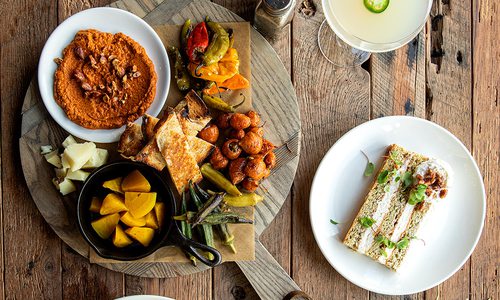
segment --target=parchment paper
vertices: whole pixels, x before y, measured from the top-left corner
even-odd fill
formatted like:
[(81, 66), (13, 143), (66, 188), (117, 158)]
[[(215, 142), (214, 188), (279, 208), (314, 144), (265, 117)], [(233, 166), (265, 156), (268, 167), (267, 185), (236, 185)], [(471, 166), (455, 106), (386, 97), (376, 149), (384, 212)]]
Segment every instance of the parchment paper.
[[(222, 255), (223, 261), (242, 261), (255, 260), (254, 226), (250, 224), (229, 224), (229, 228), (235, 237), (234, 244), (237, 250), (237, 254), (232, 253), (230, 249), (222, 244), (215, 230), (214, 234), (216, 247)], [(240, 23), (222, 23), (223, 27), (227, 29), (231, 27), (234, 31), (234, 47), (238, 52), (240, 63), (239, 72), (251, 82), (250, 59), (250, 26), (248, 22), (242, 22)], [(138, 261), (143, 262), (170, 262), (189, 263), (189, 261), (181, 250), (176, 247), (169, 246), (161, 248), (151, 255)], [(153, 27), (159, 35), (166, 48), (170, 45), (179, 47), (179, 38), (181, 26), (173, 25), (161, 25)], [(224, 94), (228, 94), (222, 98), (232, 104), (240, 103), (243, 96), (246, 102), (237, 110), (245, 112), (252, 109), (251, 88), (241, 90), (233, 91)], [(173, 71), (171, 71), (172, 76), (166, 106), (175, 106), (183, 96), (178, 89), (176, 85)], [(101, 258), (94, 250), (90, 249), (89, 256), (90, 263), (127, 263), (127, 262)], [(247, 208), (231, 208), (232, 211), (240, 213), (253, 220), (254, 218), (254, 207)], [(174, 63), (170, 57), (171, 70)]]

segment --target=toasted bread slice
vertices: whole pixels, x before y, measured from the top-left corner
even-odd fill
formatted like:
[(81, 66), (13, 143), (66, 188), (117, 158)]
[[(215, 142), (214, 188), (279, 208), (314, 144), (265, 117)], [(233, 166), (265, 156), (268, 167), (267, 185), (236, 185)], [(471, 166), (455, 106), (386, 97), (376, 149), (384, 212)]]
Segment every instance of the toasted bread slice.
[(117, 151), (123, 156), (128, 158), (136, 155), (144, 146), (146, 144), (144, 138), (141, 128), (141, 125), (135, 123), (129, 122), (126, 126), (126, 128), (120, 138)]
[(165, 122), (158, 130), (155, 136), (156, 143), (161, 154), (166, 162), (171, 178), (179, 193), (180, 194), (185, 191), (188, 185), (189, 181), (198, 182), (203, 178), (199, 167), (190, 147), (186, 136), (183, 131), (176, 114), (172, 112), (168, 114)]
[[(211, 144), (193, 135), (189, 135), (185, 132), (184, 132), (188, 137), (188, 142), (198, 164), (204, 161), (206, 157), (210, 154), (214, 146)], [(166, 117), (161, 120), (155, 117), (148, 115), (143, 116), (142, 131), (143, 134), (149, 142), (153, 138), (155, 133), (163, 124), (166, 120)], [(155, 147), (148, 147), (147, 151), (156, 151)], [(156, 164), (159, 166), (162, 164)]]
[(209, 156), (212, 151), (214, 147), (214, 145), (204, 140), (194, 136), (187, 136), (187, 140), (192, 152), (198, 164), (202, 162)]

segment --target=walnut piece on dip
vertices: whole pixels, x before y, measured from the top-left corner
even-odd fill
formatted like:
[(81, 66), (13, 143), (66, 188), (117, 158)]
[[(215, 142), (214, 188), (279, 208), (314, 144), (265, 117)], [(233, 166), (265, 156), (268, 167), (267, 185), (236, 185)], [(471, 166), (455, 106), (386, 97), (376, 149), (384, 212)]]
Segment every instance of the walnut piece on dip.
[(90, 29), (79, 31), (71, 43), (64, 49), (62, 59), (57, 59), (58, 67), (55, 73), (54, 88), (54, 97), (59, 106), (63, 109), (70, 120), (83, 127), (90, 129), (107, 129), (118, 128), (137, 119), (144, 114), (154, 100), (156, 89), (157, 77), (153, 63), (147, 55), (144, 48), (128, 36), (122, 33), (111, 34)]

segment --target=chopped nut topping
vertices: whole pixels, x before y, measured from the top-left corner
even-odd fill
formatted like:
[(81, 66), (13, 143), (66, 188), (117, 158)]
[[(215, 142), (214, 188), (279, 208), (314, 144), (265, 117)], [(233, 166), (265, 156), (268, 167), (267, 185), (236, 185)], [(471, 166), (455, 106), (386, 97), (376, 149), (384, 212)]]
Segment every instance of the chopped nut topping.
[(448, 191), (447, 189), (443, 189), (439, 192), (439, 196), (441, 199), (445, 198), (448, 192)]
[(137, 77), (141, 76), (141, 74), (138, 70), (136, 73), (135, 71), (132, 75), (133, 78), (139, 78)]
[(83, 60), (85, 59), (85, 55), (83, 49), (81, 47), (78, 47), (74, 48), (75, 53), (77, 56), (78, 57)]
[(102, 64), (106, 64), (107, 62), (107, 58), (102, 54), (101, 53), (100, 60), (101, 65)]
[(108, 60), (112, 60), (111, 61), (115, 59), (117, 57), (114, 55), (110, 55), (108, 58)]
[(97, 68), (97, 62), (93, 56), (91, 55), (89, 55), (89, 60), (92, 68)]
[(93, 89), (91, 85), (85, 82), (81, 84), (82, 89), (83, 89), (87, 91), (92, 91)]
[(85, 81), (85, 75), (80, 70), (76, 69), (74, 72), (74, 76), (78, 81), (83, 82)]
[(115, 67), (117, 72), (117, 76), (120, 77), (124, 77), (125, 75), (125, 69), (122, 67), (118, 67), (120, 66), (116, 67)]
[(61, 64), (63, 60), (61, 58), (57, 57), (52, 60), (58, 65), (60, 65)]

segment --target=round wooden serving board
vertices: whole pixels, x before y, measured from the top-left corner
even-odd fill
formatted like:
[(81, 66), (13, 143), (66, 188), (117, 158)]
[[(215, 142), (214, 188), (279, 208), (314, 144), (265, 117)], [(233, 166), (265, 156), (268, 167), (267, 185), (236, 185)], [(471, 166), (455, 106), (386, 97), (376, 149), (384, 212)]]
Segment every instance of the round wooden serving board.
[[(258, 237), (279, 211), (289, 192), (297, 169), (299, 155), (300, 125), (299, 109), (294, 89), (287, 72), (274, 50), (261, 35), (251, 28), (251, 38), (252, 96), (254, 108), (262, 114), (262, 118), (265, 122), (265, 136), (281, 148), (277, 149), (278, 166), (272, 175), (262, 183), (258, 191), (266, 199), (255, 208), (255, 232)], [(46, 110), (39, 94), (37, 81), (33, 78), (25, 97), (22, 112), (22, 130), (20, 140), (20, 152), (22, 167), (27, 184), (34, 201), (45, 219), (60, 238), (82, 256), (89, 257), (89, 247), (80, 234), (76, 221), (76, 208), (77, 192), (64, 197), (57, 192), (51, 181), (55, 171), (40, 153), (40, 145), (60, 145), (68, 134), (54, 122)], [(146, 0), (125, 0), (116, 2), (111, 5), (134, 13), (153, 26), (165, 24), (182, 24), (186, 18), (199, 21), (207, 15), (218, 22), (236, 22), (243, 21), (239, 16), (220, 6), (207, 1), (177, 0), (156, 1)], [(115, 264), (100, 264), (106, 268), (132, 275), (147, 277), (172, 277), (194, 273), (207, 269), (204, 265), (195, 267), (188, 263), (148, 263), (131, 262)]]

